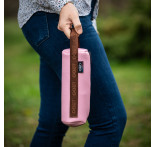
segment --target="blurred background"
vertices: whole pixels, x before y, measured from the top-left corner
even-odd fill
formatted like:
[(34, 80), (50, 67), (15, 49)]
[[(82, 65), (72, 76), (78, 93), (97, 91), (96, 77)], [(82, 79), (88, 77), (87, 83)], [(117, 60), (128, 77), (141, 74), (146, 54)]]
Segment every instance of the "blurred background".
[[(151, 0), (100, 0), (100, 4), (99, 15), (97, 19), (97, 24), (99, 33), (107, 54), (111, 66), (124, 102), (127, 112), (128, 118), (126, 127), (121, 142), (120, 147), (151, 147), (151, 60)], [(5, 26), (4, 30), (5, 44), (5, 62), (4, 60), (5, 68), (5, 81), (4, 85), (5, 89), (5, 102), (4, 100), (5, 108), (5, 147), (28, 147), (38, 122), (38, 116), (40, 100), (39, 87), (39, 56), (35, 53), (31, 47), (26, 41), (17, 23), (18, 0), (5, 0)], [(70, 128), (64, 139), (63, 147), (83, 147), (89, 131), (88, 123), (78, 128)]]

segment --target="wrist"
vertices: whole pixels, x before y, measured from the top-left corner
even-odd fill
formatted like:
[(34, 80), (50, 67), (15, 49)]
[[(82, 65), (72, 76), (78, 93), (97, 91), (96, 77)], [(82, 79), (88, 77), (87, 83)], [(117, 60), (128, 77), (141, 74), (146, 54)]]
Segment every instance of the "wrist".
[(63, 4), (62, 4), (60, 8), (59, 6), (59, 8), (58, 14), (60, 14), (60, 13), (63, 7), (64, 8), (67, 4), (71, 4), (74, 5), (73, 1), (71, 0), (63, 0)]
[[(67, 10), (73, 7), (75, 7), (73, 1), (69, 0), (66, 0), (66, 4), (65, 2), (62, 8), (61, 7), (60, 13), (61, 15), (61, 11), (64, 10), (66, 10), (67, 9)], [(66, 8), (66, 9), (65, 9), (65, 8)]]

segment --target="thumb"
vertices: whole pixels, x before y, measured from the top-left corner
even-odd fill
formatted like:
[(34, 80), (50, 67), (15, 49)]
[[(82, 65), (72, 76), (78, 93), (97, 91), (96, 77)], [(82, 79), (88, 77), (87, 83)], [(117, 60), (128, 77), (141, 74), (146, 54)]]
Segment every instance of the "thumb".
[(81, 32), (83, 32), (81, 23), (79, 19), (79, 17), (75, 17), (77, 18), (73, 18), (72, 20), (75, 30), (79, 35), (83, 33)]

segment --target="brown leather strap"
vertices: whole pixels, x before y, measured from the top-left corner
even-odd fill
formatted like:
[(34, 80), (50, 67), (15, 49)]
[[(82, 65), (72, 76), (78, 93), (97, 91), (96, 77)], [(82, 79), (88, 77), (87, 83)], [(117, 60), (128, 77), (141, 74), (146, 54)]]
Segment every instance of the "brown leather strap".
[(71, 31), (70, 42), (70, 117), (78, 117), (78, 50), (79, 42), (78, 35), (75, 30), (74, 27)]

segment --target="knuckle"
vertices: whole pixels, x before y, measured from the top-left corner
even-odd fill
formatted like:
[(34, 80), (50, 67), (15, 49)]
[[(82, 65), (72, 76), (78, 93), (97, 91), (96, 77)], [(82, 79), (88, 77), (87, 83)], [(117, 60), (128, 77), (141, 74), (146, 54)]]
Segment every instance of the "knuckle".
[(61, 30), (59, 24), (57, 27), (58, 30)]
[(59, 26), (60, 29), (63, 30), (65, 26), (65, 24), (64, 23), (60, 23)]
[(77, 25), (76, 23), (74, 27), (77, 28), (81, 28), (82, 27), (81, 23), (77, 23)]
[(60, 24), (59, 28), (62, 30), (63, 30), (63, 28)]

